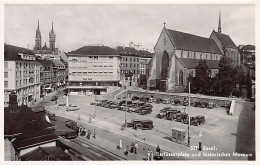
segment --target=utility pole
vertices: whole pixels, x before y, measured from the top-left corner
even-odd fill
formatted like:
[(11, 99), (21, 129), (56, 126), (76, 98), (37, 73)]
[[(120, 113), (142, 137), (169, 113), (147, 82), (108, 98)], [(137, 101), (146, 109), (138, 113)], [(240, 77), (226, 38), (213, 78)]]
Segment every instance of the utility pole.
[(188, 113), (188, 147), (190, 147), (190, 135), (189, 131), (190, 127), (190, 80), (189, 83), (189, 100)]
[(125, 129), (127, 126), (127, 121), (126, 117), (127, 107), (127, 100), (128, 92), (126, 90), (126, 102), (125, 115)]

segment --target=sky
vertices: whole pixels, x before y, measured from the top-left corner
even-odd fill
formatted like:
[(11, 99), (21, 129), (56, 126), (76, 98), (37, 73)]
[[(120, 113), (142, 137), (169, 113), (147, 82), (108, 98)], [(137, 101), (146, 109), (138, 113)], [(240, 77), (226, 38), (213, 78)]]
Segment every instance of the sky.
[(4, 7), (4, 27), (5, 43), (28, 48), (33, 49), (35, 42), (35, 36), (38, 18), (40, 22), (40, 29), (42, 37), (42, 46), (46, 43), (49, 48), (49, 33), (51, 29), (51, 23), (54, 22), (54, 31), (56, 34), (56, 47), (66, 52), (74, 50), (86, 45), (101, 44), (112, 47), (121, 46), (129, 46), (129, 42), (141, 43), (142, 47), (152, 52), (155, 45), (162, 30), (164, 21), (166, 24), (166, 28), (184, 32), (204, 37), (209, 37), (213, 29), (217, 30), (218, 26), (219, 14), (221, 10), (221, 17), (222, 33), (229, 35), (237, 46), (249, 44), (255, 45), (255, 5), (220, 5), (187, 4), (183, 5), (179, 4), (127, 4), (123, 5), (117, 4), (82, 4), (74, 5), (70, 4), (64, 5), (60, 4), (52, 5), (39, 4), (35, 5), (25, 4), (20, 5), (14, 4), (6, 4)]

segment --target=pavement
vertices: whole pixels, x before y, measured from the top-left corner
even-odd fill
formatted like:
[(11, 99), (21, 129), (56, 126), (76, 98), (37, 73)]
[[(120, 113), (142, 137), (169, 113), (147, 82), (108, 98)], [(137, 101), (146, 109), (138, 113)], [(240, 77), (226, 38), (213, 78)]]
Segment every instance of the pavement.
[[(161, 119), (155, 119), (152, 115), (146, 117), (151, 118), (156, 122), (164, 124), (152, 130), (143, 131), (141, 130), (134, 130), (130, 128), (126, 128), (126, 130), (121, 131), (121, 125), (124, 120), (124, 112), (116, 110), (112, 110), (99, 107), (95, 110), (97, 113), (96, 119), (89, 123), (89, 119), (94, 112), (94, 107), (89, 106), (90, 101), (92, 101), (94, 97), (70, 96), (70, 103), (77, 104), (81, 107), (81, 111), (72, 112), (68, 112), (62, 107), (59, 108), (53, 103), (48, 104), (50, 110), (60, 116), (77, 121), (82, 126), (92, 131), (96, 128), (97, 132), (97, 138), (88, 140), (84, 137), (79, 137), (79, 141), (89, 141), (97, 146), (101, 146), (110, 152), (114, 153), (129, 160), (146, 160), (148, 148), (155, 153), (155, 147), (159, 144), (162, 150), (168, 153), (177, 154), (181, 155), (181, 157), (175, 156), (164, 156), (164, 160), (188, 159), (197, 160), (247, 160), (247, 157), (221, 156), (207, 156), (207, 153), (215, 154), (224, 153), (231, 153), (237, 151), (247, 153), (255, 153), (254, 144), (251, 139), (253, 138), (243, 138), (243, 146), (241, 150), (236, 150), (236, 148), (241, 148), (236, 135), (238, 123), (252, 127), (252, 123), (249, 119), (254, 118), (254, 113), (249, 108), (250, 114), (242, 113), (245, 109), (244, 106), (245, 102), (239, 102), (237, 109), (234, 114), (234, 116), (225, 115), (225, 111), (222, 109), (207, 110), (203, 109), (196, 109), (191, 112), (196, 113), (200, 112), (206, 114), (207, 124), (198, 127), (192, 126), (191, 135), (191, 149), (185, 145), (177, 144), (169, 139), (171, 132), (166, 130), (170, 130), (173, 125), (187, 129), (187, 125), (177, 122), (169, 121), (165, 120), (163, 123)], [(130, 153), (126, 157), (123, 153), (124, 148), (120, 150), (115, 147), (119, 145), (120, 138), (123, 142), (123, 148), (130, 147), (132, 142), (138, 142), (139, 146), (138, 155)], [(196, 150), (199, 141), (203, 142), (202, 144), (209, 147), (215, 147), (218, 149), (214, 151), (200, 151)], [(240, 137), (246, 133), (254, 136), (253, 131), (249, 131), (247, 126), (238, 131)], [(63, 102), (66, 98), (60, 97), (58, 103)], [(202, 138), (197, 136), (202, 129), (203, 134)], [(249, 142), (250, 144), (250, 149), (245, 149)], [(162, 105), (153, 108), (158, 110)], [(132, 118), (137, 117), (132, 114), (128, 114), (128, 116), (132, 115)], [(101, 99), (103, 97), (99, 95), (97, 99)], [(162, 126), (167, 129), (161, 129)], [(61, 97), (63, 95), (58, 93)], [(212, 146), (213, 143), (217, 145)], [(240, 122), (246, 122), (244, 124)]]

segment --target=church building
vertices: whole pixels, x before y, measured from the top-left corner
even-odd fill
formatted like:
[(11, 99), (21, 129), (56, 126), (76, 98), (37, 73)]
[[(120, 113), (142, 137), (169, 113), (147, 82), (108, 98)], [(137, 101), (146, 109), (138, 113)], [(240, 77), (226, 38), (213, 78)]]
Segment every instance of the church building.
[(55, 48), (56, 33), (55, 35), (54, 31), (53, 26), (53, 21), (52, 24), (52, 28), (50, 32), (49, 33), (49, 49), (45, 42), (44, 46), (42, 48), (42, 39), (40, 30), (39, 21), (38, 19), (38, 24), (36, 32), (35, 41), (35, 45), (34, 50), (32, 50), (34, 54), (42, 54), (40, 55), (45, 54), (58, 54), (58, 48)]
[(147, 69), (151, 71), (150, 72), (148, 77), (147, 86), (150, 89), (159, 89), (160, 91), (173, 92), (184, 92), (186, 87), (188, 83), (187, 78), (191, 75), (195, 78), (195, 68), (198, 64), (200, 60), (205, 60), (210, 70), (210, 77), (215, 77), (218, 72), (219, 65), (219, 60), (225, 55), (231, 58), (236, 66), (240, 64), (240, 54), (239, 54), (235, 44), (229, 36), (221, 33), (221, 19), (219, 16), (219, 23), (218, 32), (213, 31), (210, 37), (211, 38), (207, 38), (186, 33), (165, 28), (165, 23), (158, 40), (154, 48), (154, 55), (151, 61), (150, 68)]

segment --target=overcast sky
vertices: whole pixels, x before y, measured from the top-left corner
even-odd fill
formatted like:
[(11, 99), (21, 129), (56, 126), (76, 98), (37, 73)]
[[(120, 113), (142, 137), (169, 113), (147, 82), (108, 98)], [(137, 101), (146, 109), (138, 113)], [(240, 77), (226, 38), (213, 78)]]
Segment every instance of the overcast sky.
[(221, 9), (222, 27), (222, 33), (228, 34), (232, 38), (236, 45), (245, 44), (255, 44), (255, 5), (161, 5), (101, 5), (41, 5), (11, 5), (9, 4), (5, 6), (5, 43), (23, 47), (33, 48), (35, 44), (35, 35), (38, 18), (40, 21), (40, 27), (42, 38), (42, 46), (46, 42), (49, 48), (49, 33), (51, 29), (51, 22), (54, 22), (54, 30), (56, 34), (56, 47), (67, 52), (74, 50), (86, 45), (97, 44), (101, 44), (112, 47), (120, 45), (128, 46), (130, 42), (141, 43), (145, 49), (153, 52), (153, 48), (158, 38), (163, 27), (163, 22), (166, 22), (166, 28), (189, 33), (205, 37), (209, 37), (213, 29), (217, 30), (219, 12)]

